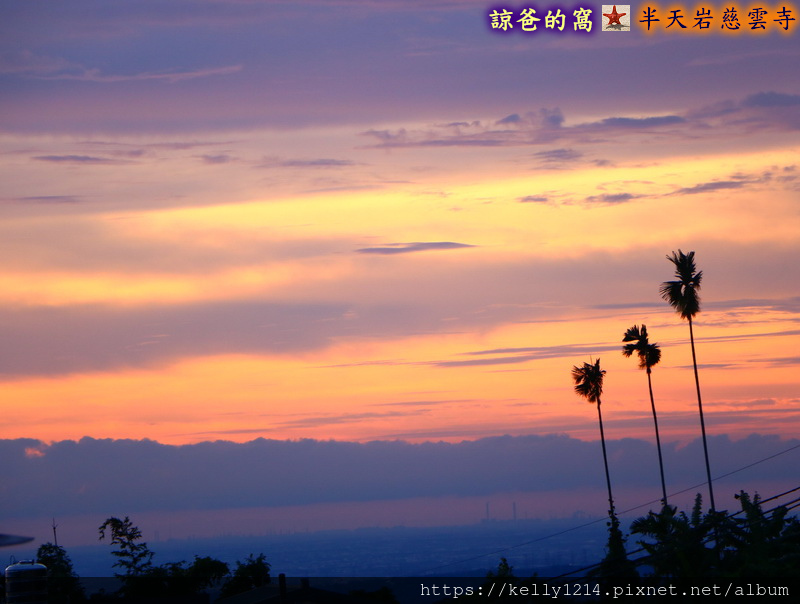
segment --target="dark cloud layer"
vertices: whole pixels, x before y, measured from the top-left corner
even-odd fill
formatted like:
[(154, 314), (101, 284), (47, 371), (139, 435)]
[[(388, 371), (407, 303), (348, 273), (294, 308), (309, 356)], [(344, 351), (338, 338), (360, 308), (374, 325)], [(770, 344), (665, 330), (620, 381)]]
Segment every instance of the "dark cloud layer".
[[(368, 501), (433, 496), (476, 496), (511, 491), (534, 492), (602, 486), (604, 478), (598, 444), (556, 435), (539, 436), (496, 437), (458, 443), (431, 442), (411, 444), (400, 441), (380, 441), (365, 443), (308, 440), (282, 441), (259, 439), (241, 444), (222, 441), (176, 446), (149, 441), (84, 439), (58, 442), (49, 445), (30, 439), (0, 441), (0, 452), (4, 461), (3, 497), (0, 501), (0, 513), (5, 517), (65, 515), (75, 513), (124, 514), (128, 510), (166, 510), (298, 505), (325, 502)], [(634, 439), (608, 440), (612, 479), (617, 486), (650, 486), (657, 493), (656, 453), (652, 443)], [(709, 444), (716, 474), (723, 474), (798, 444), (798, 440), (782, 441), (774, 437), (752, 435), (743, 441), (731, 442), (726, 436), (712, 437)], [(666, 443), (664, 452), (670, 489), (702, 482), (700, 442), (696, 441), (682, 448)], [(785, 478), (796, 452), (757, 468), (758, 478)], [(753, 473), (738, 476), (744, 489)]]

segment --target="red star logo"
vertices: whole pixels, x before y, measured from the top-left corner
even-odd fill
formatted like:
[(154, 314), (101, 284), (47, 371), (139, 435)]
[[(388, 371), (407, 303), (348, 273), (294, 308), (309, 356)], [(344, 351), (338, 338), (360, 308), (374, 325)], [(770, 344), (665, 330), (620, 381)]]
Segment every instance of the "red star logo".
[(615, 4), (613, 7), (612, 13), (610, 14), (603, 13), (603, 15), (609, 19), (609, 23), (607, 25), (617, 24), (622, 25), (620, 22), (620, 17), (624, 16), (628, 13), (618, 13)]

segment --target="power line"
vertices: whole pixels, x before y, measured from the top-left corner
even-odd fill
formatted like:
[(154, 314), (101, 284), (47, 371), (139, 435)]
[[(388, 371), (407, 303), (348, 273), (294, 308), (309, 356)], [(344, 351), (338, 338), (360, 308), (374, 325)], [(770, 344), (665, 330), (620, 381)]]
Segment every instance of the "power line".
[[(790, 510), (800, 506), (800, 496), (785, 503), (761, 512), (765, 518), (770, 514), (781, 508), (786, 508), (787, 512)], [(567, 573), (552, 578), (556, 579), (573, 576), (599, 568), (602, 564), (602, 562), (581, 568), (572, 570)], [(800, 490), (800, 486), (794, 488), (763, 500), (759, 500), (759, 505), (765, 502), (779, 498), (795, 491)], [(648, 556), (644, 556), (636, 559), (630, 560), (634, 565), (639, 566), (647, 561)], [(646, 550), (645, 546), (625, 553), (626, 557), (640, 553)], [(726, 515), (725, 520), (735, 517), (745, 512), (743, 509)], [(703, 545), (713, 540), (714, 536), (708, 536), (703, 541)]]
[[(603, 517), (592, 521), (521, 543), (505, 547), (486, 553), (433, 567), (422, 573), (426, 574), (444, 568), (467, 563), (494, 555), (500, 554), (511, 550), (530, 545), (602, 522), (607, 522), (607, 518)], [(800, 442), (798, 444), (716, 477), (712, 479), (712, 482), (735, 474), (800, 448)], [(661, 502), (661, 499), (655, 499), (624, 510), (620, 514), (626, 513)], [(672, 497), (705, 486), (707, 482), (703, 482), (669, 494)], [(761, 503), (777, 498), (794, 491), (800, 490), (800, 486), (790, 490), (761, 501)], [(630, 553), (636, 553), (642, 549)], [(788, 509), (793, 509), (796, 505)]]

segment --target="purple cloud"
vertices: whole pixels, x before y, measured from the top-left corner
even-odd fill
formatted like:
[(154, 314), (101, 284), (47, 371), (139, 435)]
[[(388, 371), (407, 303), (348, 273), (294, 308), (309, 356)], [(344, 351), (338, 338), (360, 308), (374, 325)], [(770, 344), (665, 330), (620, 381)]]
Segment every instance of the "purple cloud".
[(556, 149), (534, 153), (533, 156), (545, 162), (549, 163), (575, 161), (583, 157), (583, 153), (570, 149), (563, 148), (559, 149)]
[(80, 201), (80, 197), (65, 195), (49, 195), (47, 196), (31, 196), (15, 198), (14, 201), (26, 203), (58, 204), (65, 204), (76, 203)]
[[(175, 446), (144, 440), (84, 439), (47, 444), (33, 439), (0, 440), (2, 459), (14, 459), (4, 470), (4, 487), (17, 496), (0, 499), (0, 511), (4, 518), (42, 515), (105, 514), (114, 509), (154, 510), (205, 509), (262, 506), (304, 505), (322, 502), (368, 501), (433, 496), (472, 496), (508, 492), (509, 484), (521, 492), (543, 492), (561, 489), (579, 489), (603, 485), (598, 442), (587, 442), (561, 435), (493, 436), (461, 443), (382, 441), (364, 443), (310, 440), (286, 441), (259, 439), (241, 444), (221, 441)], [(654, 443), (642, 439), (607, 439), (615, 485), (657, 489), (653, 476), (656, 458)], [(753, 434), (740, 442), (721, 435), (708, 439), (717, 474), (728, 472), (796, 446), (800, 441)], [(672, 485), (699, 483), (698, 461), (701, 455), (699, 439), (683, 447), (667, 441), (663, 447)], [(766, 463), (751, 471), (736, 474), (739, 487), (746, 488), (753, 479), (786, 479), (791, 458), (783, 463)], [(744, 422), (747, 416), (740, 410), (734, 413), (712, 412), (711, 416)], [(647, 422), (647, 416), (628, 420), (635, 423)], [(684, 419), (665, 414), (664, 421)], [(695, 422), (694, 414), (684, 420)]]
[(232, 65), (230, 66), (183, 71), (163, 72), (145, 72), (128, 75), (116, 74), (103, 75), (99, 69), (85, 69), (78, 73), (61, 73), (50, 75), (35, 75), (36, 79), (53, 80), (69, 80), (100, 83), (115, 83), (137, 81), (162, 81), (170, 84), (192, 79), (223, 75), (228, 75), (239, 72), (243, 69), (242, 65)]
[(647, 128), (676, 125), (686, 123), (686, 119), (680, 116), (673, 115), (667, 116), (658, 116), (641, 118), (614, 117), (603, 119), (600, 123), (600, 125), (617, 128)]
[(499, 125), (508, 124), (517, 124), (522, 122), (522, 118), (517, 114), (511, 114), (495, 122)]
[(33, 157), (34, 160), (56, 163), (92, 164), (120, 164), (125, 162), (118, 160), (93, 156), (79, 155), (47, 155)]
[(415, 242), (411, 243), (394, 243), (379, 247), (358, 248), (356, 252), (364, 254), (372, 254), (391, 255), (433, 250), (443, 250), (467, 248), (475, 247), (474, 245), (452, 242)]
[(764, 92), (747, 96), (741, 104), (745, 107), (761, 107), (766, 108), (781, 107), (800, 106), (800, 95), (774, 92)]
[(641, 195), (637, 195), (626, 193), (619, 193), (615, 194), (604, 194), (586, 197), (586, 202), (593, 203), (612, 205), (624, 203), (642, 197)]
[(747, 183), (740, 181), (718, 181), (714, 182), (703, 183), (689, 187), (679, 189), (671, 193), (671, 195), (687, 195), (703, 193), (720, 190), (731, 189), (738, 189), (743, 187)]
[(325, 168), (334, 167), (347, 167), (355, 165), (354, 161), (326, 158), (322, 158), (320, 159), (316, 159), (302, 160), (298, 159), (294, 160), (286, 160), (277, 162), (277, 165), (281, 167), (297, 167), (301, 168), (306, 167), (321, 167)]
[(229, 155), (225, 154), (218, 154), (214, 155), (203, 155), (199, 157), (204, 163), (212, 165), (224, 164), (232, 162), (235, 158)]

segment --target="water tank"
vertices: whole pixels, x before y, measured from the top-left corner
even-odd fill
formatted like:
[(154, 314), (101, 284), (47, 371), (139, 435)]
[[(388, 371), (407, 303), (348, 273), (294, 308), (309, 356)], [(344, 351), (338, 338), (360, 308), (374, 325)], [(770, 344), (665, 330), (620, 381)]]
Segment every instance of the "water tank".
[(7, 566), (5, 570), (5, 580), (6, 600), (7, 604), (47, 604), (48, 595), (47, 582), (47, 567), (32, 560), (26, 560)]

